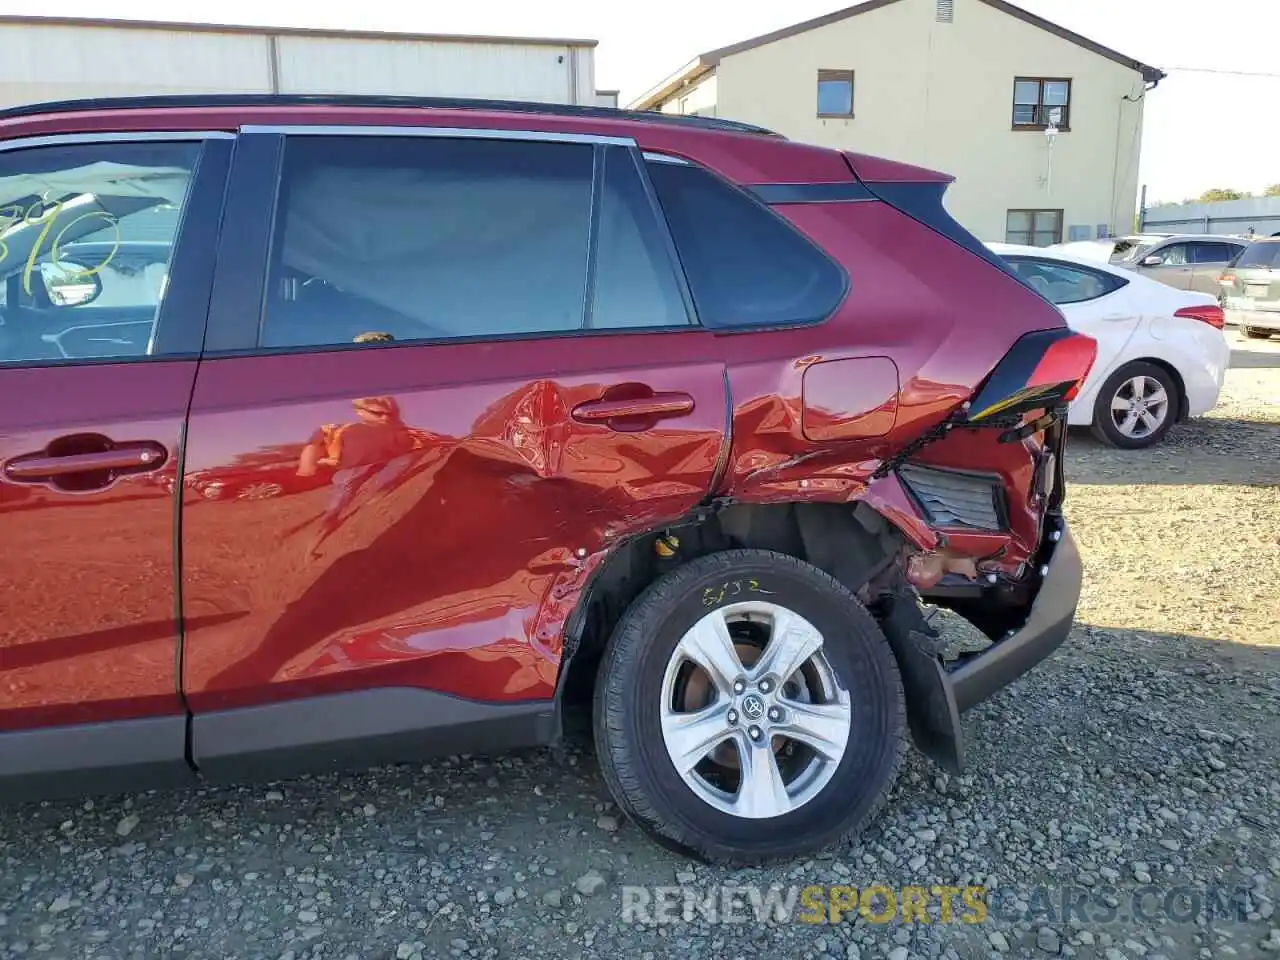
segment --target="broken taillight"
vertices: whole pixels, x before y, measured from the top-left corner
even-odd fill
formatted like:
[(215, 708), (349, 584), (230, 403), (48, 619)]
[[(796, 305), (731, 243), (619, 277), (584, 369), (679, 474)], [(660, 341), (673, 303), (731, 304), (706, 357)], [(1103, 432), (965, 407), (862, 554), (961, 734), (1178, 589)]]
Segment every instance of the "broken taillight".
[(1220, 330), (1225, 328), (1225, 316), (1222, 307), (1216, 304), (1207, 304), (1186, 307), (1176, 310), (1174, 316), (1197, 320)]
[(1041, 385), (1049, 386), (1073, 381), (1061, 399), (1070, 401), (1078, 394), (1096, 359), (1097, 344), (1094, 339), (1082, 334), (1075, 334), (1050, 344), (1028, 381), (1028, 386)]
[(1034, 332), (1020, 337), (984, 382), (970, 404), (968, 420), (978, 421), (995, 415), (1050, 407), (1070, 401), (1078, 394), (1095, 361), (1097, 346), (1095, 339), (1064, 328)]

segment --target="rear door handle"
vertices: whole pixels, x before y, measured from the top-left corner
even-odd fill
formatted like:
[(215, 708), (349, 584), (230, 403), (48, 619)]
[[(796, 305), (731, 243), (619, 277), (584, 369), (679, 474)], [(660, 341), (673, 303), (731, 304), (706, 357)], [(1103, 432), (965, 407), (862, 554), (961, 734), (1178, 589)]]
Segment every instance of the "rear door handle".
[(685, 416), (693, 412), (695, 405), (694, 397), (684, 392), (664, 392), (642, 397), (622, 399), (603, 399), (585, 402), (573, 408), (572, 417), (579, 422), (589, 424), (603, 424), (613, 429), (627, 431), (643, 430), (660, 420)]
[(76, 475), (98, 475), (84, 478), (91, 482), (74, 484), (75, 489), (96, 489), (108, 486), (119, 476), (150, 472), (160, 468), (169, 457), (165, 446), (153, 441), (139, 441), (120, 444), (110, 444), (107, 449), (62, 454), (46, 450), (36, 454), (16, 457), (6, 462), (3, 468), (4, 477), (12, 482), (32, 484), (48, 484), (56, 488), (62, 486), (59, 480)]

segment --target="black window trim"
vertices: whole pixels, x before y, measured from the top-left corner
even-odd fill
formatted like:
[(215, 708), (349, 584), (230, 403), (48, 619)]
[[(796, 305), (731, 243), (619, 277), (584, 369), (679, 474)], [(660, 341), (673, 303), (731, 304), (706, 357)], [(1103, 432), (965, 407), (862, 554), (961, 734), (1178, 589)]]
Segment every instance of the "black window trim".
[(1006, 259), (1013, 263), (1019, 262), (1040, 263), (1050, 268), (1074, 270), (1098, 278), (1111, 287), (1098, 296), (1082, 300), (1068, 301), (1062, 304), (1055, 303), (1055, 306), (1062, 306), (1094, 302), (1117, 292), (1129, 284), (1130, 279), (1085, 264), (1020, 253), (1006, 255)]
[[(219, 248), (219, 278), (202, 356), (209, 358), (303, 354), (332, 351), (394, 349), (532, 340), (570, 339), (579, 337), (654, 334), (678, 335), (702, 331), (684, 271), (634, 138), (591, 134), (493, 128), (362, 125), (245, 125), (240, 127), (225, 215), (227, 224)], [(289, 138), (295, 136), (408, 137), (570, 143), (593, 146), (592, 229), (588, 250), (588, 281), (593, 280), (597, 221), (605, 150), (627, 150), (638, 168), (656, 228), (660, 231), (686, 312), (687, 324), (640, 327), (589, 327), (591, 302), (584, 302), (584, 325), (578, 329), (416, 339), (383, 343), (325, 343), (305, 345), (270, 346), (260, 343), (268, 291), (268, 277), (276, 234), (284, 153)], [(264, 202), (272, 216), (261, 217)]]
[[(198, 142), (201, 147), (192, 168), (186, 197), (180, 214), (169, 264), (170, 274), (180, 266), (197, 274), (179, 293), (176, 283), (161, 303), (152, 334), (152, 352), (147, 354), (76, 358), (37, 358), (0, 362), (0, 372), (13, 369), (170, 362), (199, 359), (205, 333), (214, 272), (213, 256), (208, 255), (220, 241), (222, 205), (228, 177), (228, 158), (237, 135), (227, 130), (192, 129), (133, 131), (97, 131), (41, 135), (0, 140), (0, 152), (52, 147), (143, 142), (158, 143)], [(205, 256), (191, 259), (192, 236), (187, 223), (196, 223), (201, 235), (194, 240), (207, 250)], [(189, 210), (197, 203), (202, 207), (201, 216), (188, 221)]]

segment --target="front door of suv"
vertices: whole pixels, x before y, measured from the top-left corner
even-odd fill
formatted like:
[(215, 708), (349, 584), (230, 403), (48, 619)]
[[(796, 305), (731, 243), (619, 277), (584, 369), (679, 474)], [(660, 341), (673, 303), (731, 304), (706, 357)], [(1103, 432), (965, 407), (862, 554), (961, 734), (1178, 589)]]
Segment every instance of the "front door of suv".
[(141, 772), (190, 776), (185, 760), (186, 722), (175, 670), (180, 636), (175, 586), (176, 500), (185, 412), (192, 393), (208, 302), (231, 137), (227, 134), (78, 135), (5, 142), (0, 150), (0, 595), (0, 781), (0, 795), (67, 788), (97, 767), (123, 767), (132, 785)]
[[(615, 541), (685, 514), (707, 496), (727, 456), (725, 375), (712, 334), (697, 327), (638, 153), (626, 140), (506, 131), (289, 129), (242, 132), (224, 247), (206, 349), (190, 413), (183, 510), (183, 602), (192, 628), (185, 646), (184, 690), (194, 714), (193, 758), (206, 771), (305, 741), (357, 741), (369, 734), (484, 719), (473, 705), (547, 705), (554, 695), (568, 597)], [(238, 708), (288, 701), (272, 720)]]

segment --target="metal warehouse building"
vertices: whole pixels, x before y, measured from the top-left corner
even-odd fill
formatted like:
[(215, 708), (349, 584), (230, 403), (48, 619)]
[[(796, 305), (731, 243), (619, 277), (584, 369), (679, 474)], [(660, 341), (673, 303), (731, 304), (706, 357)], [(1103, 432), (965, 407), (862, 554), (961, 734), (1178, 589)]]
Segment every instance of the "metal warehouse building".
[(579, 39), (515, 38), (252, 27), (96, 19), (0, 16), (0, 106), (88, 97), (208, 93), (317, 93), (494, 98), (577, 104), (616, 105), (616, 91), (595, 91), (594, 56), (596, 41)]

